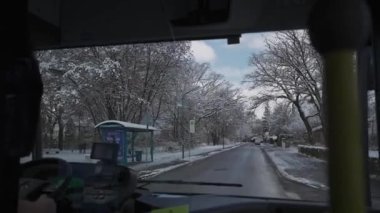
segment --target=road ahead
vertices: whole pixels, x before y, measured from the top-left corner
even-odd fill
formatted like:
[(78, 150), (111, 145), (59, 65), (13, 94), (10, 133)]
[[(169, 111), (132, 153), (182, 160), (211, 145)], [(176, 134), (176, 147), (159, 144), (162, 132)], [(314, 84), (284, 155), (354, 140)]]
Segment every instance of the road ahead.
[(237, 148), (214, 155), (203, 160), (198, 161), (160, 175), (152, 179), (155, 180), (172, 180), (195, 181), (211, 182), (232, 183), (241, 183), (243, 187), (200, 186), (194, 185), (151, 184), (146, 187), (155, 192), (203, 193), (212, 194), (237, 195), (261, 197), (282, 198), (296, 198), (291, 193), (287, 193), (282, 186), (278, 176), (268, 161), (259, 147), (252, 144), (247, 144)]

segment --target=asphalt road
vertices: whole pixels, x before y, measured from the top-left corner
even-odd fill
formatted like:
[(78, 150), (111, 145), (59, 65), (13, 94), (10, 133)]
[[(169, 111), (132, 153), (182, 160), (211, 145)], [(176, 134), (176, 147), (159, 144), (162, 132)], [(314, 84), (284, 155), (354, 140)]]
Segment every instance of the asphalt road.
[(300, 198), (296, 194), (285, 191), (281, 183), (280, 178), (270, 163), (265, 157), (264, 154), (258, 146), (249, 143), (245, 145), (214, 155), (202, 160), (194, 162), (185, 166), (162, 174), (152, 179), (155, 180), (172, 180), (195, 181), (209, 182), (232, 183), (238, 183), (244, 185), (240, 187), (208, 186), (169, 184), (150, 184), (145, 187), (154, 192), (187, 193), (191, 193), (231, 195), (252, 196), (257, 197), (280, 198), (287, 198), (296, 199)]

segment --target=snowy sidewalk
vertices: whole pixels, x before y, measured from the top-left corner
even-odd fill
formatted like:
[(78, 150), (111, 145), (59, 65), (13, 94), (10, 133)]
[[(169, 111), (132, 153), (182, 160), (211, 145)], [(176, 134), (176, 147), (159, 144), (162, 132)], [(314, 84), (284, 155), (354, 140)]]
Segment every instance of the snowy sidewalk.
[(327, 184), (327, 164), (325, 161), (314, 158), (308, 157), (302, 154), (298, 153), (297, 148), (293, 147), (284, 149), (280, 147), (275, 147), (268, 145), (262, 147), (263, 150), (267, 155), (278, 171), (281, 175), (288, 179), (301, 183), (305, 184), (311, 187), (325, 190), (328, 189)]
[(244, 143), (236, 143), (232, 144), (225, 145), (224, 150), (222, 145), (210, 146), (203, 146), (197, 147), (191, 150), (189, 155), (188, 150), (185, 151), (185, 157), (186, 158), (182, 159), (182, 151), (170, 152), (163, 152), (155, 153), (153, 162), (144, 163), (128, 166), (130, 168), (139, 172), (138, 176), (143, 179), (150, 178), (162, 173), (179, 167), (198, 160), (203, 159), (212, 155), (235, 148), (243, 144)]
[[(286, 148), (276, 147), (270, 145), (261, 146), (263, 151), (280, 174), (287, 179), (300, 183), (307, 185), (314, 188), (324, 190), (328, 190), (327, 175), (327, 165), (326, 161), (321, 160), (298, 153), (298, 149), (295, 147)], [(380, 178), (376, 177), (375, 178), (371, 178), (370, 182), (372, 203), (373, 207), (378, 208), (380, 207)], [(369, 151), (369, 157), (374, 158), (378, 158), (378, 151)]]
[[(132, 165), (128, 165), (128, 167), (138, 172), (140, 178), (147, 178), (152, 177), (164, 172), (178, 167), (197, 160), (202, 159), (211, 155), (237, 147), (244, 143), (233, 143), (231, 144), (226, 144), (224, 150), (222, 145), (210, 146), (202, 146), (196, 147), (190, 150), (190, 156), (188, 150), (185, 150), (185, 157), (186, 158), (182, 159), (182, 151), (168, 152), (154, 152), (154, 162), (144, 162)], [(70, 162), (94, 163), (98, 161), (96, 160), (90, 159), (90, 150), (87, 150), (85, 154), (80, 154), (77, 150), (73, 151), (69, 150), (64, 150), (57, 153), (52, 153), (48, 154), (44, 153), (43, 157), (51, 157), (60, 158)], [(32, 160), (31, 155), (27, 157), (21, 158), (20, 162), (22, 163)]]
[[(90, 150), (86, 150), (86, 153), (79, 153), (79, 151), (77, 150), (71, 151), (73, 150), (63, 150), (58, 153), (51, 152), (47, 154), (44, 150), (43, 154), (43, 158), (50, 158), (48, 157), (58, 158), (62, 159), (68, 162), (76, 162), (91, 163), (95, 163), (98, 161), (96, 160), (90, 159)], [(24, 163), (32, 160), (32, 155), (29, 155), (29, 156), (21, 158), (20, 161), (20, 163)]]

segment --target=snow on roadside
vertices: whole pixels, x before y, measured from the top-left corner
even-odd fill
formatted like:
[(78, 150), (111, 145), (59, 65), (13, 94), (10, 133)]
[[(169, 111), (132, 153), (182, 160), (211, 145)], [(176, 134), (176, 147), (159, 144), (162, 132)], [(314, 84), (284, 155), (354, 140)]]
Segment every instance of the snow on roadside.
[(369, 157), (372, 158), (379, 158), (379, 154), (378, 150), (369, 150)]
[[(319, 146), (303, 145), (299, 145), (297, 146), (301, 148), (303, 147), (311, 149), (316, 149), (327, 150), (327, 147)], [(368, 157), (371, 158), (379, 158), (379, 154), (378, 150), (369, 150), (368, 153)], [(295, 146), (294, 148), (296, 148)]]
[[(301, 177), (294, 175), (286, 171), (298, 169), (299, 170), (305, 169), (307, 167), (305, 163), (306, 162), (299, 162), (303, 159), (297, 159), (297, 153), (295, 153), (293, 149), (290, 149), (286, 150), (268, 151), (264, 150), (268, 155), (275, 165), (280, 174), (286, 178), (290, 180), (304, 184), (314, 188), (324, 189), (325, 190), (329, 188), (324, 184), (304, 177)], [(283, 159), (280, 155), (281, 152), (287, 152), (292, 154), (294, 155), (287, 155), (287, 157), (294, 156), (292, 160), (293, 164)], [(321, 160), (310, 158), (311, 162), (315, 160), (316, 163), (321, 162)], [(296, 163), (298, 162), (299, 164)]]
[[(69, 162), (93, 163), (95, 163), (97, 160), (90, 159), (90, 150), (86, 150), (85, 154), (81, 153), (77, 150), (72, 151), (70, 150), (63, 150), (58, 153), (52, 152), (48, 154), (44, 151), (43, 153), (43, 157), (51, 157), (60, 158)], [(154, 152), (154, 161), (149, 163), (144, 163), (132, 166), (136, 169), (141, 169), (152, 166), (173, 161), (178, 159), (182, 159), (182, 151), (176, 151), (174, 152)], [(206, 153), (217, 150), (222, 149), (222, 145), (218, 145), (214, 146), (202, 146), (194, 148), (190, 152), (191, 157), (195, 155)], [(23, 163), (31, 160), (33, 156), (29, 155), (20, 159), (20, 162)], [(225, 148), (228, 148), (232, 146), (238, 145), (241, 143), (236, 143), (230, 144), (225, 145)], [(188, 157), (188, 150), (185, 150), (185, 159), (189, 158)]]
[[(182, 151), (168, 152), (158, 152), (154, 153), (154, 162), (143, 163), (127, 166), (130, 168), (138, 172), (141, 178), (150, 178), (157, 175), (195, 161), (210, 156), (214, 154), (234, 148), (241, 145), (243, 143), (235, 143), (233, 144), (226, 144), (224, 150), (222, 145), (210, 146), (204, 146), (196, 147), (190, 151), (190, 158), (188, 150), (185, 150), (185, 157), (186, 158), (182, 159)], [(86, 154), (81, 154), (76, 150), (73, 151), (69, 150), (64, 150), (57, 153), (43, 154), (43, 157), (51, 157), (60, 158), (69, 162), (94, 163), (98, 161), (96, 160), (90, 159), (90, 151), (87, 151)], [(21, 164), (22, 163), (32, 160), (31, 155), (20, 159)], [(149, 169), (155, 167), (158, 169)], [(162, 166), (164, 168), (157, 168)]]
[[(143, 179), (147, 179), (152, 178), (160, 174), (174, 169), (188, 164), (194, 162), (211, 156), (237, 147), (243, 144), (241, 143), (237, 143), (231, 145), (225, 146), (225, 149), (222, 149), (222, 147), (216, 146), (211, 146), (215, 148), (211, 149), (206, 147), (199, 147), (198, 151), (194, 150), (194, 155), (191, 156), (184, 159), (185, 160), (180, 163), (168, 166), (161, 168), (151, 170), (147, 169), (141, 169), (138, 173), (139, 178)], [(134, 166), (129, 167), (135, 170)], [(174, 161), (179, 160), (177, 157)], [(162, 164), (165, 162), (160, 162)], [(151, 162), (154, 163), (156, 162)]]
[[(98, 161), (90, 158), (90, 152), (88, 149), (85, 154), (79, 153), (78, 149), (73, 151), (69, 150), (61, 150), (63, 151), (59, 151), (59, 153), (48, 153), (50, 154), (43, 153), (43, 157), (46, 158), (53, 157), (62, 159), (68, 162), (72, 162), (89, 163), (94, 163)], [(32, 160), (32, 156), (30, 154), (29, 156), (21, 158), (20, 161), (20, 163), (24, 163)]]
[[(138, 171), (148, 169), (151, 167), (157, 166), (168, 163), (180, 160), (182, 160), (182, 151), (177, 151), (173, 152), (160, 152), (154, 153), (154, 162), (144, 163), (128, 166), (131, 168)], [(190, 159), (188, 150), (185, 150), (185, 157), (183, 160), (187, 161), (197, 155), (201, 155), (207, 153), (218, 150), (220, 150), (223, 148), (222, 145), (218, 145), (214, 146), (203, 146), (197, 147), (191, 150), (190, 153)], [(236, 144), (231, 144), (225, 145), (225, 149), (238, 145), (240, 145), (240, 143), (234, 143)]]
[(148, 179), (158, 175), (164, 172), (170, 171), (171, 170), (182, 166), (188, 163), (189, 162), (184, 162), (182, 163), (173, 165), (159, 169), (151, 170), (146, 170), (138, 172), (138, 175), (139, 179)]

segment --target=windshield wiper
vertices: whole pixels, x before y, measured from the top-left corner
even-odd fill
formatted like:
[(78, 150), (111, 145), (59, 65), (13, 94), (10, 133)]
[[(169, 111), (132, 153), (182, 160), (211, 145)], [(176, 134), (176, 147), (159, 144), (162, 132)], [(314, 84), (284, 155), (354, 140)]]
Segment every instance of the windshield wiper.
[(152, 183), (157, 184), (172, 184), (191, 185), (207, 185), (216, 186), (235, 187), (240, 187), (244, 186), (241, 184), (231, 183), (227, 183), (209, 182), (197, 182), (191, 181), (173, 180), (138, 180), (139, 183), (145, 183), (144, 186)]

